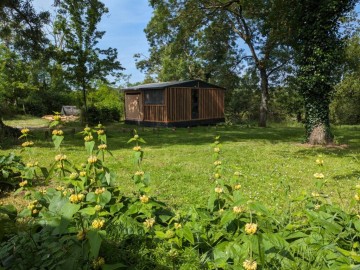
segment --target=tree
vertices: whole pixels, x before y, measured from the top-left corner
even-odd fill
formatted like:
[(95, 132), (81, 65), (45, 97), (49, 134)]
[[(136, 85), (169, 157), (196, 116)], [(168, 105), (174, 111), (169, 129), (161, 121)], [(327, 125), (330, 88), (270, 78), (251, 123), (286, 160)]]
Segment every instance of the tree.
[[(23, 88), (25, 82), (23, 78), (19, 79), (12, 74), (9, 73), (8, 67), (15, 69), (23, 75), (19, 69), (16, 69), (16, 66), (23, 65), (21, 62), (37, 58), (47, 42), (42, 30), (43, 25), (48, 21), (49, 13), (45, 12), (36, 13), (32, 5), (31, 0), (4, 0), (0, 2), (0, 37), (2, 60), (1, 64), (6, 74), (2, 73), (2, 84), (5, 84), (9, 82), (3, 81), (9, 78), (15, 84), (17, 89)], [(2, 121), (2, 111), (0, 111), (0, 133), (5, 134), (12, 133), (11, 128), (6, 126)], [(11, 58), (15, 59), (15, 62), (9, 61)], [(17, 59), (20, 55), (22, 60)]]
[(59, 52), (59, 56), (58, 60), (60, 64), (64, 66), (67, 75), (67, 79), (71, 82), (74, 87), (81, 90), (86, 120), (87, 104), (87, 92), (97, 80), (107, 82), (109, 75), (116, 77), (123, 68), (117, 58), (117, 51), (115, 48), (101, 49), (96, 47), (99, 41), (106, 32), (97, 30), (97, 26), (104, 14), (108, 13), (108, 10), (103, 3), (98, 0), (64, 0), (57, 3), (59, 7), (55, 24), (55, 34), (61, 33), (63, 38), (63, 49)]
[[(269, 81), (274, 73), (286, 64), (288, 59), (287, 47), (279, 43), (279, 37), (282, 33), (278, 31), (277, 19), (281, 14), (282, 9), (278, 1), (251, 1), (229, 0), (197, 0), (177, 1), (151, 0), (150, 4), (155, 10), (154, 15), (147, 27), (146, 32), (151, 48), (151, 57), (161, 63), (162, 52), (160, 48), (177, 47), (176, 53), (182, 51), (189, 52), (188, 48), (203, 44), (200, 50), (212, 51), (211, 45), (218, 40), (222, 41), (216, 49), (217, 53), (226, 50), (235, 53), (237, 61), (232, 61), (232, 69), (239, 66), (239, 60), (247, 59), (249, 64), (257, 69), (261, 85), (261, 98), (259, 126), (266, 127), (269, 95)], [(218, 62), (223, 62), (230, 58), (217, 57), (215, 62), (209, 57), (220, 54), (205, 54), (196, 54), (197, 58), (209, 63), (213, 62), (206, 74), (216, 73)], [(243, 57), (243, 50), (239, 48), (240, 39), (246, 46), (250, 55)], [(202, 34), (207, 33), (216, 33), (216, 35)]]
[(291, 32), (289, 39), (295, 53), (295, 62), (297, 66), (297, 78), (298, 88), (304, 99), (305, 111), (305, 124), (307, 141), (312, 144), (326, 144), (332, 142), (332, 136), (330, 128), (329, 111), (329, 107), (335, 84), (339, 81), (341, 73), (341, 65), (344, 54), (344, 39), (340, 31), (340, 19), (355, 7), (356, 0), (321, 0), (317, 1), (309, 0), (290, 0), (283, 3), (287, 6), (287, 20)]

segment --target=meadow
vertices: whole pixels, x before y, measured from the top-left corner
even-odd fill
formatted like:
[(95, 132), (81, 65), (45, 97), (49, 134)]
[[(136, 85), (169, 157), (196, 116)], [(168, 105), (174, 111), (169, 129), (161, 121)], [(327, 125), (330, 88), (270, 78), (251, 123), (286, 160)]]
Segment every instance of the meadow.
[[(316, 180), (313, 176), (319, 169), (315, 161), (319, 155), (323, 156), (324, 162), (323, 171), (326, 183), (323, 189), (327, 194), (329, 199), (349, 209), (355, 186), (360, 180), (360, 126), (332, 127), (337, 145), (324, 147), (303, 144), (304, 128), (300, 126), (281, 126), (274, 124), (267, 128), (258, 128), (254, 126), (228, 126), (224, 125), (187, 128), (154, 128), (131, 126), (116, 123), (107, 126), (108, 148), (114, 156), (106, 155), (107, 166), (116, 174), (117, 183), (125, 193), (133, 192), (135, 187), (131, 178), (135, 168), (132, 157), (132, 148), (127, 142), (135, 129), (146, 142), (143, 147), (145, 153), (143, 161), (143, 170), (149, 173), (151, 178), (152, 195), (174, 206), (186, 207), (190, 204), (203, 204), (208, 200), (209, 188), (214, 183), (213, 170), (212, 143), (215, 136), (220, 136), (222, 147), (223, 177), (229, 179), (236, 170), (240, 172), (243, 191), (249, 198), (258, 200), (271, 208), (281, 209), (289, 201), (306, 192), (313, 192)], [(30, 118), (24, 119), (6, 120), (8, 124), (22, 128), (28, 127), (32, 130), (33, 140), (35, 144), (30, 153), (21, 154), (25, 161), (35, 158), (41, 166), (49, 167), (53, 163), (56, 153), (49, 135), (46, 139), (48, 120)], [(83, 136), (79, 133), (83, 128), (76, 122), (64, 126), (65, 138), (61, 148), (74, 163), (84, 162)], [(21, 146), (16, 145), (0, 149), (0, 155), (12, 152), (19, 153)]]
[[(22, 129), (22, 145), (3, 144), (0, 155), (6, 155), (14, 151), (26, 165), (22, 170), (22, 179), (16, 192), (2, 194), (0, 208), (0, 265), (6, 269), (156, 269), (234, 269), (357, 269), (360, 262), (360, 235), (359, 204), (360, 200), (359, 169), (360, 128), (356, 126), (333, 127), (337, 144), (330, 146), (312, 146), (302, 143), (304, 128), (299, 126), (272, 126), (268, 128), (258, 128), (250, 125), (238, 126), (223, 125), (177, 129), (169, 128), (149, 128), (129, 126), (119, 123), (86, 129), (75, 122), (60, 126), (58, 120), (52, 121), (53, 127), (50, 131), (47, 122), (38, 119), (15, 119), (5, 123)], [(47, 179), (41, 178), (40, 166), (48, 173)]]

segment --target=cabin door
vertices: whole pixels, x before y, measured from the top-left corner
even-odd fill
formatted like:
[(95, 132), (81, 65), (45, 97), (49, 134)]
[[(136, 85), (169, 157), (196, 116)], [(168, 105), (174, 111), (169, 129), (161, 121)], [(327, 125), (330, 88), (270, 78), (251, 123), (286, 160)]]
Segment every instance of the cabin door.
[(198, 119), (199, 117), (199, 89), (192, 89), (191, 92), (191, 105), (192, 103), (191, 109), (192, 107), (191, 114), (191, 119)]
[(139, 93), (126, 93), (125, 97), (126, 111), (126, 119), (129, 120), (142, 121), (143, 119), (142, 101), (141, 94)]

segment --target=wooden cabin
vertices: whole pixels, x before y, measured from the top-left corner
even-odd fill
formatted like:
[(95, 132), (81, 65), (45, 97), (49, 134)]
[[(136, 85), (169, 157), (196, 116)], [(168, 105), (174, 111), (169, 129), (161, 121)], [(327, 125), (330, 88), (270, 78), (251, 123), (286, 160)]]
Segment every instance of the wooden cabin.
[(125, 96), (125, 123), (132, 124), (139, 124), (147, 126), (181, 126), (185, 127), (189, 126), (215, 124), (224, 121), (224, 95), (225, 89), (221, 87), (199, 80), (186, 81), (155, 83), (140, 85), (123, 89)]

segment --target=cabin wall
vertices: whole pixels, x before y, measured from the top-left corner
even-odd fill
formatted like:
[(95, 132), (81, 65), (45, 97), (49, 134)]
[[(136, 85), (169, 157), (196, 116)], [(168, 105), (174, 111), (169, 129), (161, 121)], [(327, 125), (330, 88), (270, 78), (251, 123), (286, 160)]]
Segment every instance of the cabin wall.
[(187, 121), (191, 120), (191, 88), (168, 88), (170, 89), (166, 89), (167, 94), (166, 103), (168, 109), (167, 114), (168, 112), (168, 121), (170, 122), (181, 121)]
[(224, 90), (220, 89), (199, 89), (199, 119), (211, 119), (224, 118)]

